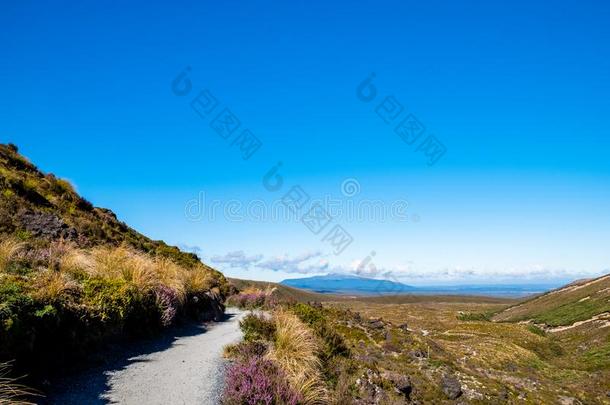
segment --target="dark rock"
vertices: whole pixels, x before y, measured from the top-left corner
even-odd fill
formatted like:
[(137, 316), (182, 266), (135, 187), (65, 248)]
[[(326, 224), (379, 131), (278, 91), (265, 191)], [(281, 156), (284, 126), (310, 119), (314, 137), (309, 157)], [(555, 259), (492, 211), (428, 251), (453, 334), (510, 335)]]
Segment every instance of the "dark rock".
[(461, 396), (462, 392), (461, 385), (459, 381), (455, 376), (451, 375), (445, 375), (441, 381), (442, 389), (446, 396), (450, 399), (455, 399)]
[(409, 398), (412, 391), (412, 384), (411, 380), (409, 376), (393, 372), (386, 372), (383, 376), (392, 383), (397, 390), (406, 397)]
[(414, 350), (409, 353), (410, 356), (415, 359), (427, 358), (428, 356), (426, 352), (420, 349), (416, 349), (418, 350)]
[(224, 318), (225, 305), (224, 307), (222, 296), (214, 291), (204, 293), (192, 296), (189, 301), (187, 307), (187, 311), (191, 317), (199, 321), (207, 321), (211, 320), (218, 321), (222, 321)]
[(54, 214), (40, 211), (32, 211), (24, 210), (19, 212), (18, 216), (18, 220), (20, 227), (31, 233), (33, 236), (53, 240), (59, 239), (70, 240), (76, 240), (78, 236), (77, 230), (67, 225), (61, 218)]
[(502, 388), (499, 393), (498, 395), (501, 400), (508, 400), (510, 395), (510, 394), (507, 388)]
[(385, 325), (383, 321), (380, 319), (376, 319), (378, 320), (370, 320), (369, 323), (369, 327), (373, 328), (374, 329), (383, 329)]
[(404, 324), (399, 325), (399, 329), (400, 329), (405, 332), (408, 332), (408, 327), (407, 323), (402, 323)]

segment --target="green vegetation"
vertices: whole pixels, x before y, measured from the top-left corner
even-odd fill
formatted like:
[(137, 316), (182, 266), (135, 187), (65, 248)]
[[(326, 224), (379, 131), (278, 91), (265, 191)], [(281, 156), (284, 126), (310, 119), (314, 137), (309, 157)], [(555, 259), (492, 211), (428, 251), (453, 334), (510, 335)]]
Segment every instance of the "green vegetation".
[(594, 348), (586, 352), (583, 357), (587, 369), (594, 370), (606, 369), (610, 368), (610, 342), (608, 342), (602, 346)]
[(207, 311), (213, 318), (222, 314), (220, 287), (223, 279), (203, 265), (186, 269), (163, 257), (155, 257), (126, 248), (100, 247), (92, 249), (78, 249), (61, 242), (51, 242), (48, 248), (39, 250), (34, 246), (10, 239), (0, 240), (0, 337), (0, 358), (6, 360), (17, 359), (19, 365), (48, 364), (50, 368), (70, 353), (83, 353), (108, 339), (126, 334), (135, 335), (148, 334), (172, 324), (176, 320), (191, 313), (200, 314)]
[(124, 223), (118, 220), (113, 212), (107, 209), (94, 207), (91, 203), (77, 194), (69, 182), (57, 178), (52, 174), (44, 174), (25, 158), (19, 154), (15, 145), (0, 145), (0, 235), (12, 235), (23, 241), (34, 239), (51, 240), (61, 239), (75, 243), (79, 247), (89, 247), (101, 245), (109, 245), (118, 246), (122, 244), (139, 251), (156, 256), (165, 257), (184, 267), (202, 265), (196, 255), (180, 251), (177, 247), (170, 246), (161, 241), (153, 241), (129, 227)]
[(532, 320), (537, 323), (552, 326), (565, 326), (581, 321), (585, 321), (606, 312), (610, 312), (610, 274), (593, 280), (585, 280), (568, 285), (562, 288), (531, 299), (506, 309), (493, 316), (493, 320), (500, 321), (508, 321), (512, 322), (526, 320)]
[(610, 302), (607, 297), (599, 297), (588, 299), (584, 301), (569, 302), (549, 309), (543, 312), (539, 312), (534, 315), (532, 319), (537, 323), (543, 323), (552, 326), (570, 325), (578, 321), (589, 319), (596, 315), (610, 311)]
[(109, 210), (95, 207), (77, 194), (71, 184), (50, 174), (44, 174), (19, 153), (15, 145), (0, 145), (0, 362), (13, 361), (20, 373), (43, 377), (47, 373), (77, 358), (88, 355), (109, 341), (154, 333), (183, 319), (220, 319), (224, 310), (223, 299), (229, 292), (229, 285), (221, 273), (200, 262), (196, 255), (183, 252), (160, 241), (153, 241), (125, 225)]
[(244, 334), (244, 339), (246, 342), (257, 341), (268, 341), (272, 340), (276, 332), (275, 323), (261, 315), (248, 314), (240, 323), (240, 327)]
[(535, 325), (530, 324), (527, 326), (527, 330), (531, 332), (540, 336), (546, 336), (546, 332), (542, 329)]

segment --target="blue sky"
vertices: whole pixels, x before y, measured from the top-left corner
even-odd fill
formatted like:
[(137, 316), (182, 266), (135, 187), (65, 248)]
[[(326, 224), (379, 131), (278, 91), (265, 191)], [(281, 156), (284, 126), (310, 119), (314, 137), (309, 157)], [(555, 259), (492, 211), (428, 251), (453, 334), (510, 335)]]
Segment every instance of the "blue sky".
[[(412, 284), (559, 281), (602, 273), (610, 268), (610, 123), (610, 4), (602, 1), (543, 1), (319, 2), (147, 2), (109, 5), (96, 2), (60, 2), (52, 4), (25, 1), (3, 4), (0, 16), (0, 141), (17, 143), (23, 153), (45, 170), (70, 179), (91, 202), (113, 209), (121, 219), (149, 236), (192, 248), (230, 276), (272, 280), (336, 271), (355, 271), (395, 278)], [(302, 222), (254, 216), (255, 207), (271, 207), (297, 184), (313, 199), (332, 200), (345, 208), (316, 236)], [(395, 124), (412, 113), (427, 130), (417, 142), (410, 146), (394, 132)], [(227, 141), (211, 128), (213, 118), (227, 106), (242, 124)], [(242, 129), (250, 129), (263, 145), (248, 161), (232, 143)], [(403, 211), (392, 217), (352, 218), (351, 211), (375, 200), (387, 213), (397, 201)], [(191, 101), (206, 88), (220, 103), (210, 116), (202, 119), (190, 106)], [(324, 236), (335, 224), (343, 227), (354, 241), (337, 256)], [(185, 208), (201, 195), (221, 207), (216, 217), (185, 215)], [(432, 167), (418, 144), (432, 134), (447, 150)], [(375, 111), (390, 95), (403, 106), (403, 112), (389, 125)], [(269, 192), (263, 185), (262, 177), (281, 160), (282, 189)], [(367, 103), (357, 97), (357, 86), (373, 72), (377, 98)], [(185, 96), (174, 95), (171, 82), (188, 66), (191, 91)], [(341, 192), (345, 180), (358, 186), (355, 196)], [(357, 267), (374, 250), (368, 265)]]

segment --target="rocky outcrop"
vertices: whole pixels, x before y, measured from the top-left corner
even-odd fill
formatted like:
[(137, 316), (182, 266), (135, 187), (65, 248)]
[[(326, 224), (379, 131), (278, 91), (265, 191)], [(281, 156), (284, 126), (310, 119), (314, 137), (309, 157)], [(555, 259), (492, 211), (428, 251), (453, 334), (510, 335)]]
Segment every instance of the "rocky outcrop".
[(461, 396), (462, 392), (461, 385), (459, 381), (454, 375), (446, 374), (441, 381), (441, 387), (444, 394), (450, 399), (455, 399)]
[(17, 221), (20, 227), (28, 232), (33, 236), (43, 238), (49, 240), (55, 240), (59, 239), (70, 240), (77, 240), (78, 234), (76, 230), (68, 225), (58, 216), (52, 213), (40, 211), (22, 210), (17, 214)]

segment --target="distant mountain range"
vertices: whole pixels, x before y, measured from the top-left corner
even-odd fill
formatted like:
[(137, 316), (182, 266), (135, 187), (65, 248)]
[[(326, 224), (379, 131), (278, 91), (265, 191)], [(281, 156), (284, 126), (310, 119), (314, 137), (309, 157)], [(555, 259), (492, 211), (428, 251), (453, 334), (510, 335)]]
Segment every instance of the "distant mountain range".
[(477, 285), (446, 285), (417, 287), (393, 281), (368, 278), (343, 274), (329, 274), (329, 275), (283, 280), (281, 284), (292, 287), (321, 293), (332, 294), (381, 295), (420, 294), (474, 295), (480, 295), (504, 297), (520, 297), (543, 293), (558, 286), (554, 284), (514, 285), (493, 284)]
[(297, 288), (314, 291), (320, 293), (373, 295), (371, 294), (400, 294), (416, 290), (416, 288), (408, 285), (387, 280), (380, 280), (342, 274), (331, 274), (323, 276), (314, 276), (306, 278), (288, 279), (281, 282), (281, 284)]

